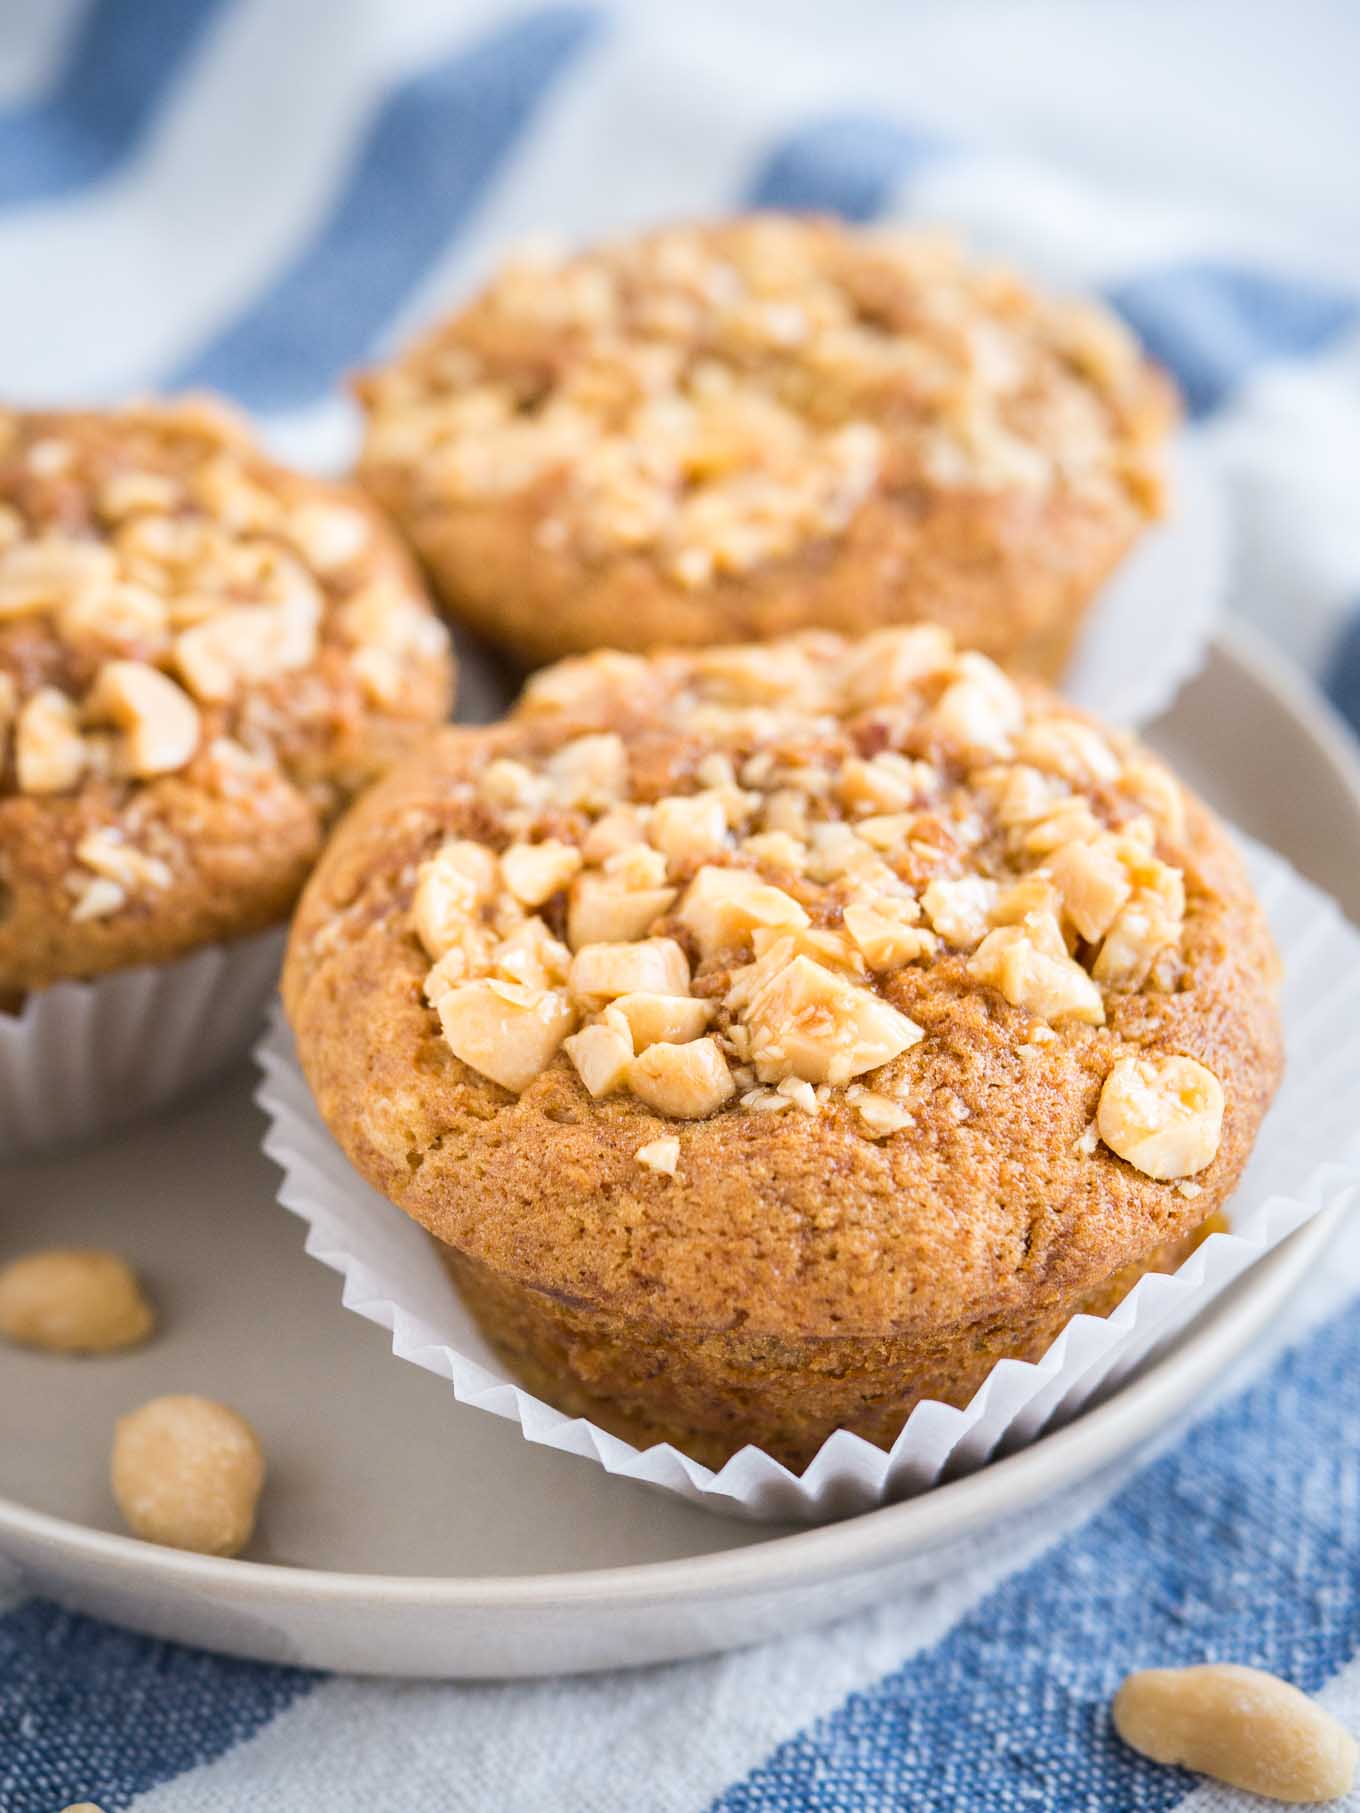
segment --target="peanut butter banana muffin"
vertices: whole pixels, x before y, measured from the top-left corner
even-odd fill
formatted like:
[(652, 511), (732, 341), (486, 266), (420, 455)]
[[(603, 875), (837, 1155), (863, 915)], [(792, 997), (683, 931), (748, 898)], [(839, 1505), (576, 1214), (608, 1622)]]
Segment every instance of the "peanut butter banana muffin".
[(822, 633), (775, 644), (641, 657), (604, 653), (544, 671), (502, 727), (448, 733), (368, 795), (340, 828), (304, 895), (285, 968), (285, 1000), (319, 1108), (358, 1170), (437, 1237), (464, 1296), (516, 1372), (546, 1399), (642, 1443), (663, 1439), (712, 1464), (749, 1442), (798, 1467), (840, 1426), (886, 1446), (921, 1397), (964, 1403), (1001, 1356), (1037, 1357), (1076, 1310), (1107, 1312), (1144, 1271), (1176, 1264), (1237, 1182), (1280, 1070), (1275, 954), (1235, 853), (1209, 813), (1148, 753), (925, 625), (847, 642)]
[(602, 646), (712, 645), (824, 627), (852, 634), (929, 618), (1012, 668), (1056, 679), (1096, 590), (1162, 505), (1162, 447), (1176, 412), (1172, 389), (1114, 317), (1096, 304), (1039, 295), (1008, 270), (969, 261), (944, 238), (843, 227), (828, 220), (767, 215), (661, 231), (565, 259), (511, 262), (473, 303), (359, 384), (369, 421), (359, 476), (392, 513), (424, 560), (448, 610), (529, 664)]
[(270, 464), (231, 414), (203, 400), (101, 413), (0, 412), (0, 997), (168, 958), (268, 927), (287, 916), (335, 812), (448, 714), (453, 676), (446, 632), (432, 612), (406, 554), (365, 498)]

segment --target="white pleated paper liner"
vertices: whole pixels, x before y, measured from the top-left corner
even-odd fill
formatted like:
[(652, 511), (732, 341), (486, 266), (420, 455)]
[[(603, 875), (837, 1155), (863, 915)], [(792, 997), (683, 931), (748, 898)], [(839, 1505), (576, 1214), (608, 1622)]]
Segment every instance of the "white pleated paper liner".
[(264, 1149), (284, 1171), (279, 1200), (309, 1224), (306, 1251), (344, 1276), (344, 1305), (392, 1331), (394, 1353), (450, 1380), (457, 1400), (518, 1422), (527, 1439), (593, 1459), (613, 1474), (653, 1484), (713, 1510), (765, 1520), (817, 1520), (860, 1512), (980, 1466), (999, 1448), (1022, 1445), (1115, 1385), (1251, 1264), (1314, 1214), (1360, 1189), (1360, 938), (1330, 901), (1272, 853), (1243, 839), (1251, 872), (1285, 960), (1286, 1077), (1231, 1206), (1232, 1233), (1212, 1235), (1174, 1275), (1145, 1276), (1109, 1317), (1075, 1316), (1039, 1362), (1000, 1361), (965, 1409), (927, 1401), (915, 1409), (889, 1453), (844, 1430), (831, 1435), (800, 1478), (758, 1450), (747, 1448), (714, 1472), (664, 1444), (642, 1451), (582, 1419), (567, 1417), (514, 1383), (454, 1291), (428, 1235), (357, 1176), (319, 1117), (279, 1010), (256, 1054), (264, 1076), (256, 1097), (270, 1119)]
[(1230, 578), (1230, 538), (1220, 482), (1191, 439), (1182, 435), (1172, 450), (1168, 517), (1146, 533), (1101, 592), (1093, 606), (1061, 691), (1076, 703), (1112, 724), (1137, 728), (1164, 710), (1203, 662)]
[(172, 963), (125, 970), (94, 981), (57, 984), (29, 995), (17, 1017), (0, 1013), (0, 1159), (95, 1141), (112, 1129), (161, 1108), (212, 1079), (251, 1049), (277, 982), (285, 933), (277, 929), (235, 943), (206, 947)]

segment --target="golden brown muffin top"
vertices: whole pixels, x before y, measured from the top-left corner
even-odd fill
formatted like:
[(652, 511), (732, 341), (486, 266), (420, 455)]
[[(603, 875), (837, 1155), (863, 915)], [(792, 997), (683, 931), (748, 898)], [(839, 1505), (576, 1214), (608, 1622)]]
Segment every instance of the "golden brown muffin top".
[(452, 671), (447, 639), (397, 541), (359, 495), (271, 465), (231, 413), (204, 399), (100, 413), (0, 411), (0, 987), (19, 988), (150, 959), (281, 916), (322, 824), (408, 741), (412, 730), (446, 715)]
[[(841, 1232), (816, 1267), (826, 1316), (843, 1290), (870, 1291), (855, 1313), (909, 1315), (949, 1294), (920, 1270), (949, 1249), (968, 1310), (1002, 1302), (1025, 1266), (1080, 1282), (1200, 1223), (1236, 1180), (1278, 1066), (1273, 959), (1264, 925), (1224, 837), (1158, 761), (1036, 687), (1020, 687), (934, 627), (914, 627), (848, 643), (830, 636), (645, 659), (605, 653), (561, 664), (533, 680), (507, 726), (448, 737), (359, 806), (326, 857), (300, 911), (284, 986), (321, 1107), (362, 1169), (446, 1240), (529, 1281), (582, 1296), (649, 1285), (700, 1317), (705, 1290), (791, 1314), (818, 1230)], [(1066, 1249), (1035, 1232), (1066, 1222)]]
[(401, 469), (423, 507), (485, 505), (529, 493), (542, 503), (536, 531), (544, 547), (598, 563), (623, 555), (648, 555), (668, 579), (694, 589), (838, 538), (870, 494), (882, 488), (1043, 497), (1055, 491), (1156, 515), (1162, 490), (1159, 445), (1174, 411), (1169, 388), (1116, 317), (1095, 303), (1041, 296), (1009, 270), (970, 261), (946, 238), (771, 214), (654, 232), (568, 257), (528, 256), (507, 264), (475, 301), (359, 385), (370, 417), (361, 470)]

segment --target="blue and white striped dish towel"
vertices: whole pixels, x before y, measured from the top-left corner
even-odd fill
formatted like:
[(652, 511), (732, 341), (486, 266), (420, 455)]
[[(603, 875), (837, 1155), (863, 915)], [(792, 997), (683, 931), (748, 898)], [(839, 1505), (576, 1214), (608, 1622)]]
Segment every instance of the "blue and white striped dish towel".
[[(1010, 0), (840, 0), (691, 0), (683, 9), (570, 4), (513, 9), (479, 0), (50, 0), (0, 11), (0, 393), (20, 400), (94, 400), (170, 384), (217, 384), (261, 415), (277, 447), (300, 458), (343, 458), (352, 426), (335, 381), (468, 285), (507, 241), (546, 227), (573, 237), (754, 202), (947, 221), (1054, 281), (1102, 290), (1180, 378), (1201, 449), (1226, 482), (1239, 552), (1232, 602), (1313, 673), (1360, 726), (1360, 226), (1356, 198), (1360, 13), (1324, 0), (1277, 8), (1231, 0)], [(233, 1662), (122, 1633), (32, 1599), (0, 1607), (0, 1813), (48, 1813), (81, 1798), (142, 1813), (400, 1813), (742, 1809), (977, 1813), (1245, 1809), (1245, 1798), (1142, 1763), (1111, 1740), (1106, 1703), (1131, 1665), (1225, 1656), (1274, 1668), (1360, 1721), (1360, 1240), (1348, 1235), (1249, 1376), (1157, 1460), (1056, 1507), (1012, 1554), (839, 1626), (727, 1658), (573, 1681), (467, 1686), (366, 1683)]]

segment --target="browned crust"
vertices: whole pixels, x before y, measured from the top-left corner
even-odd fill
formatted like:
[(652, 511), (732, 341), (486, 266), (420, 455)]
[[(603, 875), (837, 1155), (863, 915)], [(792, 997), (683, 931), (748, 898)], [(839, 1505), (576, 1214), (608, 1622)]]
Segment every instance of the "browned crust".
[[(373, 535), (362, 555), (339, 572), (315, 575), (325, 597), (318, 652), (311, 666), (249, 685), (231, 706), (203, 707), (199, 753), (183, 770), (140, 782), (88, 777), (70, 794), (21, 794), (0, 737), (0, 990), (19, 991), (173, 958), (200, 945), (247, 935), (286, 918), (337, 810), (448, 715), (455, 669), (449, 653), (427, 653), (411, 664), (401, 698), (376, 706), (356, 671), (353, 648), (336, 633), (336, 611), (369, 581), (391, 579), (418, 599), (421, 588), (409, 557), (373, 504), (360, 493), (285, 469), (265, 458), (231, 416), (207, 404), (185, 402), (110, 412), (8, 412), (0, 417), (0, 502), (18, 512), (30, 534), (52, 531), (77, 539), (106, 536), (96, 508), (96, 485), (123, 470), (179, 475), (205, 457), (228, 455), (245, 478), (291, 505), (317, 500), (342, 502), (370, 520)], [(141, 892), (108, 918), (73, 919), (70, 883), (82, 837), (107, 828), (167, 864), (170, 885)], [(93, 655), (62, 640), (50, 618), (26, 615), (0, 624), (0, 677), (13, 676), (21, 699), (45, 684), (79, 697), (94, 678)], [(225, 772), (209, 746), (220, 736), (268, 745), (269, 759), (245, 772)], [(60, 442), (74, 452), (69, 467), (47, 478), (32, 471), (26, 452), (40, 442)]]

